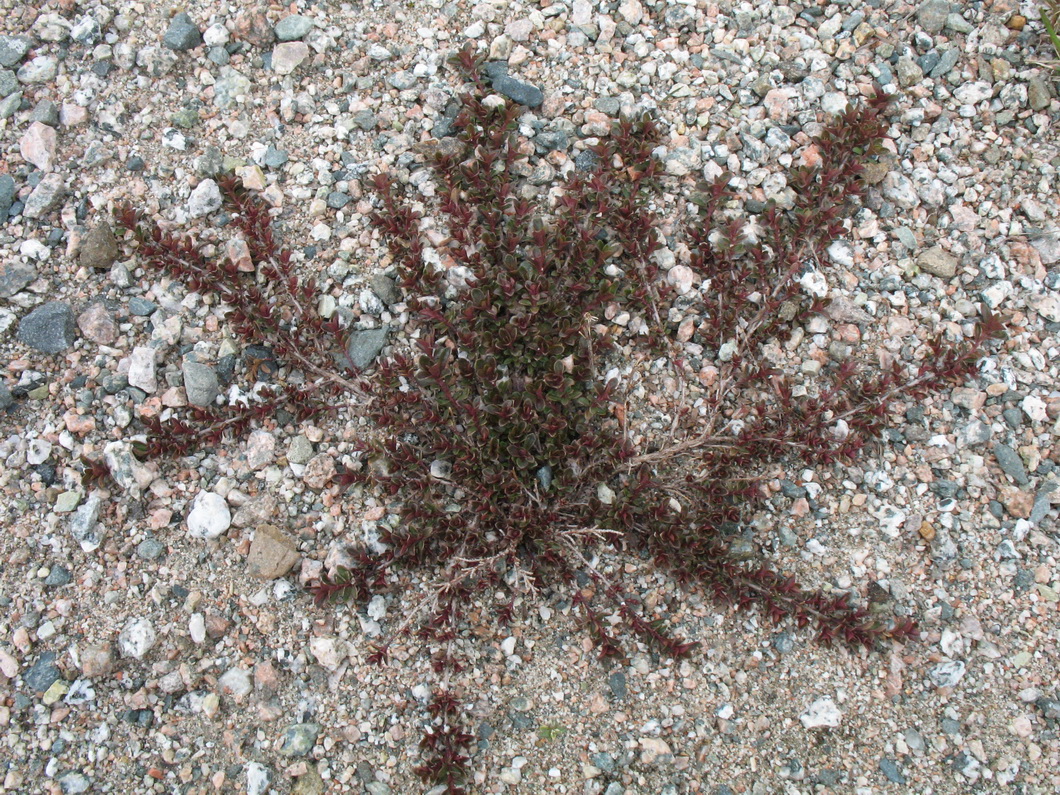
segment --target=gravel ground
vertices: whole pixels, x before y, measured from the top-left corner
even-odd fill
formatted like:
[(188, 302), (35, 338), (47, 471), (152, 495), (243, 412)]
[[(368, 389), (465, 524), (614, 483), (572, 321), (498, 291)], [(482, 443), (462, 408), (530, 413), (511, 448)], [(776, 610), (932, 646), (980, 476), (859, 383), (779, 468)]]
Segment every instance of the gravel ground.
[[(444, 58), (469, 39), (509, 68), (495, 90), (527, 106), (520, 131), (541, 156), (532, 178), (540, 187), (567, 171), (618, 114), (653, 108), (665, 128), (663, 217), (677, 213), (698, 180), (731, 169), (753, 205), (786, 194), (782, 168), (807, 159), (807, 135), (875, 81), (898, 94), (887, 157), (866, 176), (873, 186), (844, 239), (832, 246), (827, 290), (846, 310), (780, 343), (805, 374), (854, 340), (904, 361), (928, 332), (958, 333), (983, 301), (1004, 317), (1011, 334), (974, 382), (906, 410), (861, 469), (785, 472), (754, 540), (785, 568), (824, 588), (871, 587), (866, 597), (921, 621), (923, 641), (880, 654), (854, 654), (719, 608), (636, 560), (610, 560), (705, 649), (679, 665), (641, 650), (621, 669), (603, 670), (559, 595), (544, 599), (507, 637), (484, 634), (465, 676), (481, 750), (474, 759), (478, 791), (563, 793), (1060, 792), (1058, 508), (1060, 504), (1060, 247), (1057, 190), (1058, 86), (1033, 3), (858, 0), (830, 3), (683, 0), (293, 3), (288, 7), (190, 2), (183, 17), (156, 3), (0, 1), (0, 483), (5, 521), (0, 540), (0, 787), (9, 792), (370, 792), (424, 792), (412, 772), (429, 674), (426, 656), (398, 646), (388, 669), (365, 666), (364, 645), (416, 599), (378, 598), (363, 612), (315, 608), (298, 586), (341, 559), (341, 542), (386, 520), (386, 507), (367, 494), (343, 506), (321, 485), (356, 433), (335, 421), (294, 427), (282, 418), (211, 454), (145, 466), (128, 455), (139, 417), (223, 395), (238, 353), (214, 305), (145, 269), (97, 228), (123, 199), (221, 246), (214, 177), (231, 168), (282, 212), (277, 224), (305, 270), (327, 281), (332, 294), (321, 310), (342, 313), (364, 330), (402, 323), (403, 309), (367, 220), (372, 198), (361, 182), (383, 164), (430, 198), (420, 146), (448, 133), (455, 85)], [(105, 456), (118, 482), (89, 488), (80, 479), (80, 455)], [(679, 269), (683, 251), (674, 237), (667, 265)], [(367, 334), (362, 355), (374, 358), (382, 341)]]

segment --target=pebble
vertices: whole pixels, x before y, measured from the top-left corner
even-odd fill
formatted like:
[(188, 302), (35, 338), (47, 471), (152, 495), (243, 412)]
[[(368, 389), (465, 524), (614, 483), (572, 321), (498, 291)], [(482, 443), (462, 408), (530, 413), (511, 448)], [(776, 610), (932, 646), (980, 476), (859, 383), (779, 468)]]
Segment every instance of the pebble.
[(20, 153), (24, 159), (42, 171), (51, 171), (55, 160), (57, 140), (57, 132), (53, 127), (38, 121), (33, 121), (29, 126), (20, 141)]
[(314, 27), (314, 22), (311, 18), (297, 14), (292, 14), (283, 18), (275, 25), (274, 32), (277, 40), (281, 42), (287, 42), (301, 39), (307, 35)]
[(313, 723), (300, 723), (287, 727), (283, 733), (279, 752), (285, 756), (303, 756), (312, 750), (320, 730), (320, 725)]
[(145, 618), (134, 618), (127, 622), (118, 636), (118, 649), (122, 656), (141, 660), (155, 644), (157, 636), (151, 622)]
[(806, 729), (816, 728), (834, 728), (839, 726), (842, 719), (842, 714), (830, 697), (821, 697), (814, 701), (800, 716), (800, 721)]
[(16, 72), (17, 79), (22, 83), (28, 85), (34, 85), (48, 83), (55, 79), (58, 71), (58, 62), (56, 58), (50, 56), (40, 55), (22, 65)]
[(169, 49), (178, 52), (182, 52), (193, 49), (203, 43), (201, 32), (188, 13), (180, 12), (173, 16), (169, 27), (165, 33), (162, 40), (163, 45)]
[(515, 102), (531, 108), (536, 108), (542, 105), (544, 98), (543, 92), (538, 88), (530, 84), (515, 79), (505, 74), (494, 77), (491, 82), (493, 88), (499, 93)]
[(45, 175), (33, 190), (26, 201), (22, 212), (26, 218), (35, 219), (41, 218), (54, 209), (66, 192), (66, 184), (62, 175), (56, 172), (52, 172)]
[(30, 39), (24, 36), (0, 35), (0, 67), (10, 68), (18, 65), (30, 50), (32, 44)]
[(879, 762), (879, 767), (881, 771), (890, 782), (898, 784), (906, 784), (907, 780), (898, 767), (897, 763), (892, 759), (888, 757), (882, 757)]
[(250, 676), (246, 670), (237, 667), (228, 670), (218, 678), (218, 686), (221, 693), (239, 702), (252, 692), (253, 686)]
[(81, 667), (82, 675), (88, 679), (103, 677), (109, 675), (113, 669), (113, 649), (109, 643), (87, 645), (81, 651)]
[(57, 354), (70, 348), (74, 343), (76, 327), (71, 306), (65, 302), (53, 301), (36, 308), (20, 321), (18, 327), (18, 341), (29, 347), (47, 354)]
[(158, 390), (157, 377), (156, 348), (147, 346), (135, 346), (129, 358), (129, 364), (127, 376), (129, 385), (140, 389), (151, 395)]
[(231, 525), (231, 514), (227, 503), (223, 497), (215, 492), (201, 491), (192, 502), (192, 506), (187, 518), (188, 534), (194, 538), (208, 540), (214, 539), (225, 533)]
[(98, 522), (101, 508), (101, 499), (98, 494), (92, 492), (83, 504), (77, 508), (70, 520), (69, 529), (71, 535), (85, 553), (94, 552), (101, 545), (103, 534), (103, 528)]
[(1003, 443), (996, 443), (993, 448), (994, 455), (1003, 472), (1013, 479), (1020, 486), (1028, 485), (1030, 481), (1022, 460), (1013, 448)]
[(964, 662), (959, 660), (955, 660), (938, 664), (929, 671), (929, 675), (933, 683), (938, 687), (954, 687), (963, 677), (966, 670), (966, 666)]
[(251, 761), (246, 766), (246, 789), (247, 795), (264, 795), (268, 790), (272, 778), (270, 770), (264, 765), (255, 761)]
[(30, 689), (42, 693), (46, 691), (61, 677), (61, 673), (55, 664), (56, 656), (55, 652), (49, 651), (43, 651), (35, 663), (22, 673), (23, 684)]
[(389, 331), (387, 327), (357, 331), (350, 334), (347, 344), (347, 353), (354, 367), (360, 370), (367, 368), (373, 363), (385, 345)]
[(112, 229), (106, 221), (95, 224), (83, 237), (79, 254), (79, 263), (86, 268), (96, 270), (107, 270), (114, 264), (118, 257), (119, 249)]
[(917, 257), (917, 263), (921, 270), (944, 279), (952, 278), (956, 275), (957, 260), (951, 255), (939, 246), (935, 246), (924, 251)]
[(218, 376), (213, 367), (185, 359), (182, 368), (185, 389), (188, 401), (192, 406), (208, 407), (214, 405), (216, 398), (220, 395)]
[(221, 207), (223, 202), (219, 187), (213, 179), (203, 179), (192, 192), (188, 202), (188, 212), (190, 217), (197, 218), (216, 211)]
[(299, 556), (295, 542), (274, 525), (265, 524), (257, 526), (247, 561), (247, 567), (249, 575), (262, 579), (269, 580), (282, 577), (288, 573), (299, 560)]
[(302, 41), (291, 41), (282, 43), (276, 45), (272, 52), (272, 70), (280, 75), (289, 75), (309, 57), (309, 46)]

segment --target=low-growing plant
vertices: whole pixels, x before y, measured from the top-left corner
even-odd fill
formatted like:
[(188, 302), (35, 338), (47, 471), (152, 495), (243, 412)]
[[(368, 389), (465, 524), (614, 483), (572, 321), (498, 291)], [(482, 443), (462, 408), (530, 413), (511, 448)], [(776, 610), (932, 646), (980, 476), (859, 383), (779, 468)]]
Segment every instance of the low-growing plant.
[[(876, 439), (896, 398), (918, 399), (967, 378), (999, 323), (986, 312), (962, 343), (925, 340), (911, 372), (896, 361), (881, 370), (854, 356), (806, 377), (771, 360), (768, 349), (829, 305), (802, 286), (827, 266), (826, 248), (839, 236), (863, 187), (861, 168), (880, 153), (889, 98), (877, 92), (828, 123), (813, 143), (820, 163), (791, 171), (794, 200), (787, 208), (770, 203), (751, 226), (733, 214), (729, 174), (699, 187), (684, 235), (687, 268), (703, 288), (680, 296), (657, 264), (664, 242), (651, 203), (660, 186), (657, 124), (649, 118), (622, 121), (594, 148), (591, 168), (572, 169), (545, 205), (524, 191), (530, 150), (516, 130), (521, 108), (489, 98), (475, 58), (465, 49), (454, 61), (471, 87), (456, 121), (458, 145), (440, 150), (431, 163), (440, 198), (429, 211), (412, 205), (398, 179), (382, 171), (374, 179), (377, 209), (370, 220), (386, 240), (411, 318), (392, 354), (360, 374), (343, 354), (346, 330), (318, 316), (316, 285), (296, 273), (289, 256), (273, 238), (268, 207), (232, 179), (222, 185), (236, 227), (248, 242), (253, 270), (205, 257), (191, 241), (166, 232), (126, 206), (116, 212), (119, 224), (132, 232), (141, 260), (226, 303), (230, 327), (248, 343), (268, 345), (282, 369), (267, 398), (232, 412), (195, 409), (188, 420), (144, 420), (150, 435), (138, 452), (166, 456), (218, 441), (285, 407), (299, 420), (318, 415), (354, 395), (374, 427), (360, 441), (358, 462), (334, 475), (336, 490), (358, 485), (378, 491), (399, 520), (386, 526), (375, 549), (353, 543), (350, 565), (336, 568), (310, 587), (318, 603), (366, 600), (399, 584), (402, 571), (419, 570), (430, 580), (424, 595), (371, 651), (369, 660), (384, 664), (395, 638), (416, 636), (438, 675), (423, 739), (422, 777), (461, 793), (468, 776), (474, 737), (464, 728), (464, 699), (454, 677), (463, 666), (468, 608), (478, 595), (503, 593), (494, 618), (503, 624), (543, 590), (565, 591), (601, 659), (623, 659), (632, 640), (644, 641), (669, 658), (687, 656), (696, 647), (598, 561), (604, 550), (637, 550), (688, 587), (703, 588), (719, 602), (813, 629), (818, 640), (867, 647), (918, 636), (911, 618), (870, 614), (855, 593), (824, 593), (751, 557), (738, 531), (765, 502), (778, 467), (848, 466)], [(650, 406), (612, 376), (625, 364), (644, 369), (658, 360), (675, 387)], [(446, 238), (427, 241), (423, 224), (426, 211), (445, 221)], [(656, 431), (633, 415), (656, 411)], [(692, 324), (672, 321), (675, 305)]]

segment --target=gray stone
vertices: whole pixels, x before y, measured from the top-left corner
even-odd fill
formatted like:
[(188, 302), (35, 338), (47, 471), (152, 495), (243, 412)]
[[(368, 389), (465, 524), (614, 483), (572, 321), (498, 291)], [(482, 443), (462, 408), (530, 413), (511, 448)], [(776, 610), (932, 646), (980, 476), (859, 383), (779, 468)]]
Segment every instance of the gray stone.
[(287, 152), (270, 144), (266, 151), (262, 161), (264, 165), (270, 168), (280, 168), (288, 162), (289, 157)]
[(6, 384), (2, 381), (0, 381), (0, 411), (8, 410), (15, 402)]
[(532, 85), (515, 79), (507, 75), (499, 75), (492, 80), (492, 87), (501, 94), (518, 103), (531, 108), (539, 107), (543, 103), (544, 95), (540, 89)]
[(22, 92), (15, 92), (0, 101), (0, 119), (8, 119), (20, 108), (22, 100)]
[(48, 575), (44, 581), (45, 585), (51, 587), (61, 587), (71, 582), (72, 576), (70, 570), (60, 565), (55, 565), (51, 567)]
[(101, 35), (101, 28), (98, 21), (90, 15), (85, 14), (71, 29), (70, 34), (71, 38), (83, 45), (90, 45), (98, 41)]
[(0, 38), (0, 66), (8, 68), (16, 66), (25, 56), (28, 52), (31, 46), (31, 42), (28, 38), (21, 36), (16, 36), (2, 35)]
[(382, 328), (356, 331), (351, 334), (347, 346), (347, 352), (350, 360), (357, 369), (362, 370), (370, 366), (379, 354), (386, 343), (389, 330), (386, 326)]
[(26, 200), (23, 214), (26, 218), (37, 219), (50, 211), (59, 203), (65, 192), (65, 183), (63, 177), (55, 171), (44, 176)]
[(377, 297), (387, 306), (391, 306), (401, 301), (401, 295), (394, 280), (391, 278), (382, 274), (376, 274), (370, 281), (370, 287)]
[(1037, 74), (1028, 79), (1027, 89), (1028, 103), (1033, 110), (1040, 111), (1048, 108), (1051, 100), (1048, 84), (1045, 78), (1041, 74)]
[(184, 385), (189, 403), (194, 406), (207, 407), (213, 405), (219, 393), (219, 382), (215, 370), (210, 366), (191, 361), (185, 361), (182, 368), (184, 379)]
[(941, 278), (949, 279), (955, 276), (958, 260), (939, 246), (934, 246), (922, 252), (917, 259), (917, 263), (921, 270)]
[(77, 508), (70, 520), (69, 528), (71, 535), (78, 543), (84, 552), (93, 552), (101, 545), (103, 529), (98, 523), (102, 501), (97, 492), (92, 492), (83, 504)]
[[(224, 66), (221, 71), (221, 75), (214, 85), (214, 103), (218, 108), (226, 109), (244, 100), (249, 94), (251, 87), (251, 81), (232, 67)], [(218, 173), (220, 169), (211, 173)]]
[(8, 217), (11, 206), (15, 200), (16, 188), (14, 180), (9, 174), (2, 174), (0, 177), (0, 224)]
[(951, 4), (946, 0), (927, 0), (920, 5), (916, 12), (917, 23), (929, 34), (939, 33), (943, 28), (951, 11)]
[(140, 296), (135, 296), (129, 299), (129, 312), (135, 316), (148, 317), (158, 310), (158, 305)]
[(297, 465), (304, 464), (310, 460), (314, 454), (314, 450), (311, 442), (303, 435), (298, 435), (292, 439), (289, 445), (287, 453), (287, 458), (288, 462)]
[(321, 727), (314, 723), (299, 723), (288, 727), (284, 732), (281, 746), (279, 752), (286, 756), (303, 756), (312, 750)]
[(56, 103), (49, 99), (42, 99), (34, 108), (31, 112), (30, 117), (30, 122), (39, 122), (53, 128), (58, 126), (60, 119), (60, 113), (59, 108)]
[(959, 60), (961, 52), (959, 47), (953, 47), (943, 52), (938, 62), (930, 71), (930, 76), (935, 79), (944, 77), (951, 72)]
[(35, 664), (29, 668), (22, 674), (23, 682), (27, 688), (39, 692), (44, 692), (55, 682), (60, 678), (61, 674), (55, 663), (56, 656), (55, 652), (45, 651), (40, 656)]
[(138, 556), (144, 560), (157, 560), (165, 551), (165, 545), (154, 538), (148, 538), (138, 544), (136, 550)]
[(617, 700), (623, 700), (627, 697), (628, 692), (625, 674), (621, 671), (617, 671), (608, 676), (608, 684), (612, 692), (613, 697)]
[(352, 199), (348, 194), (337, 191), (333, 191), (328, 194), (326, 201), (328, 207), (332, 209), (342, 209)]
[(203, 43), (201, 32), (192, 19), (187, 13), (182, 12), (175, 15), (172, 19), (169, 27), (162, 39), (162, 44), (170, 50), (181, 52), (189, 50), (199, 46)]
[(416, 85), (417, 79), (416, 75), (412, 72), (407, 70), (403, 70), (387, 76), (386, 81), (390, 86), (398, 90), (406, 90), (411, 88)]
[(268, 789), (271, 779), (271, 773), (269, 768), (257, 762), (252, 761), (247, 764), (246, 769), (247, 784), (246, 789), (247, 795), (264, 795)]
[(63, 795), (76, 795), (87, 792), (91, 785), (91, 780), (81, 773), (77, 772), (68, 772), (60, 777), (58, 780)]
[(993, 451), (1001, 469), (1020, 486), (1026, 485), (1030, 482), (1022, 460), (1017, 452), (1011, 447), (1002, 443), (994, 444)]
[(85, 268), (101, 270), (109, 269), (117, 259), (119, 252), (117, 243), (109, 223), (103, 221), (89, 230), (83, 238), (79, 255), (80, 264)]
[(295, 41), (301, 39), (311, 31), (314, 26), (314, 22), (311, 18), (296, 14), (292, 14), (284, 18), (277, 23), (274, 30), (277, 39), (281, 42)]
[(954, 12), (947, 15), (945, 26), (950, 30), (962, 34), (967, 34), (972, 32), (974, 28), (972, 24), (965, 19), (961, 14)]
[(8, 69), (4, 69), (0, 71), (0, 97), (6, 97), (18, 91), (20, 86), (14, 71)]
[(58, 63), (56, 58), (42, 55), (35, 58), (21, 66), (17, 72), (18, 80), (24, 84), (39, 84), (49, 82), (56, 77), (58, 69)]
[(63, 302), (50, 302), (34, 310), (19, 323), (18, 332), (19, 341), (36, 350), (50, 354), (56, 354), (69, 348), (74, 343), (75, 325), (74, 316), (70, 305)]
[(967, 668), (963, 661), (957, 660), (941, 663), (932, 667), (929, 672), (929, 676), (934, 684), (938, 687), (954, 687), (963, 677)]
[(0, 268), (0, 298), (9, 298), (22, 290), (37, 277), (37, 272), (32, 263), (17, 261), (4, 263)]
[(907, 780), (898, 767), (895, 761), (887, 757), (882, 757), (879, 762), (879, 767), (881, 771), (888, 780), (897, 784), (906, 784)]
[(222, 203), (222, 197), (217, 183), (212, 179), (204, 179), (192, 192), (188, 202), (188, 212), (191, 217), (195, 218), (203, 216), (220, 209)]

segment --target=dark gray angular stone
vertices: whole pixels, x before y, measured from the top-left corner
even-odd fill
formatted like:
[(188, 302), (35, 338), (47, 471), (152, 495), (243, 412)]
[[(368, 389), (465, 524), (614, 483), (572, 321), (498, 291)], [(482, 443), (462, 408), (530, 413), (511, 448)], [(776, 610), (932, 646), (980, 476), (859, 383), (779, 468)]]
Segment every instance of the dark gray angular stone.
[(364, 369), (371, 365), (385, 345), (389, 330), (386, 326), (379, 329), (362, 330), (353, 332), (350, 336), (347, 346), (347, 352), (352, 363), (357, 369)]
[(895, 761), (887, 757), (882, 757), (879, 762), (879, 768), (886, 778), (890, 781), (897, 784), (906, 784), (907, 780), (898, 767)]
[(283, 42), (293, 41), (301, 39), (312, 30), (314, 23), (311, 18), (296, 14), (292, 14), (282, 19), (275, 25), (274, 32), (278, 41)]
[(278, 148), (274, 145), (269, 145), (266, 151), (262, 162), (266, 166), (272, 168), (277, 168), (281, 167), (287, 163), (289, 159), (288, 152)]
[(70, 570), (60, 565), (55, 565), (51, 567), (48, 575), (45, 579), (44, 584), (50, 587), (60, 587), (67, 584), (71, 581), (72, 577)]
[(1017, 452), (1011, 447), (1002, 443), (994, 444), (994, 453), (999, 465), (1004, 472), (1008, 475), (1019, 485), (1023, 486), (1029, 484), (1029, 479), (1022, 460)]
[(382, 302), (388, 306), (398, 303), (401, 299), (401, 295), (393, 279), (382, 274), (376, 274), (370, 281), (370, 287), (375, 294)]
[(44, 692), (56, 681), (60, 678), (61, 674), (55, 663), (56, 656), (55, 652), (47, 651), (42, 653), (36, 663), (24, 672), (23, 681), (27, 688), (39, 692)]
[(501, 94), (518, 103), (531, 108), (539, 107), (543, 103), (544, 97), (543, 92), (538, 88), (532, 85), (515, 79), (507, 75), (503, 75), (493, 79), (492, 84), (493, 88)]
[(63, 302), (50, 302), (34, 310), (19, 323), (18, 332), (18, 340), (31, 348), (50, 354), (54, 354), (64, 351), (73, 344), (76, 327), (73, 312), (70, 306)]
[(171, 21), (170, 26), (164, 35), (162, 42), (164, 46), (173, 51), (186, 51), (200, 46), (203, 42), (200, 30), (188, 14), (181, 12), (174, 16)]
[(0, 381), (0, 412), (8, 409), (14, 405), (14, 400), (6, 384)]
[(30, 49), (31, 43), (27, 37), (4, 35), (0, 37), (0, 66), (9, 68), (15, 66), (21, 62)]
[(625, 675), (622, 671), (617, 671), (608, 676), (608, 683), (613, 695), (616, 700), (623, 700), (627, 697), (628, 693), (627, 685)]
[(341, 209), (352, 199), (348, 194), (337, 191), (333, 191), (328, 194), (326, 201), (329, 208), (334, 209)]
[(3, 265), (0, 269), (0, 298), (9, 298), (22, 290), (37, 277), (37, 271), (31, 263), (15, 261)]
[(6, 219), (12, 205), (15, 199), (16, 189), (14, 179), (8, 174), (0, 175), (0, 224)]
[(8, 69), (0, 70), (0, 97), (6, 97), (18, 91), (20, 85), (14, 72)]
[(185, 389), (189, 403), (194, 406), (206, 407), (212, 406), (219, 393), (219, 384), (217, 374), (212, 367), (197, 362), (185, 361), (182, 368), (183, 372)]
[(51, 127), (57, 127), (59, 123), (59, 109), (54, 101), (47, 99), (42, 99), (34, 108), (31, 112), (30, 117), (31, 122), (39, 122)]

